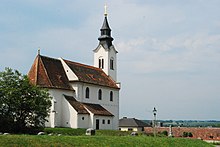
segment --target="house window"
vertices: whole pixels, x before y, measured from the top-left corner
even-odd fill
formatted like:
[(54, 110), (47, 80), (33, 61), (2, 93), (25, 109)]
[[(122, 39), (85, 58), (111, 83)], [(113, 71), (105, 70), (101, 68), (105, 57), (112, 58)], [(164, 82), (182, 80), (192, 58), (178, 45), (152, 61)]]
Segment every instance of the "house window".
[(89, 98), (89, 88), (87, 86), (86, 90), (86, 94), (85, 97), (88, 98)]
[(133, 131), (133, 129), (132, 128), (128, 128), (128, 131)]
[(110, 120), (108, 120), (108, 124), (110, 124)]
[(103, 90), (99, 89), (98, 94), (98, 100), (102, 100), (102, 91)]
[(113, 70), (114, 70), (114, 59), (112, 57), (110, 60), (110, 69)]
[(102, 123), (105, 124), (105, 120), (103, 118)]
[(104, 59), (99, 59), (99, 68), (102, 68), (103, 70), (104, 66)]
[(114, 92), (110, 91), (110, 101), (113, 101), (113, 93)]

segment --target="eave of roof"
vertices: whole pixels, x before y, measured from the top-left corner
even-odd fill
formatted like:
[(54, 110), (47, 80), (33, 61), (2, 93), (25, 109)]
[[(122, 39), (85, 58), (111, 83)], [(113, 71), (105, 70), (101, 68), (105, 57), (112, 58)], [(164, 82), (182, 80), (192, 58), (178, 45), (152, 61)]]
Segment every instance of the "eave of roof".
[(107, 51), (112, 49), (113, 50), (117, 53), (118, 53), (118, 52), (115, 48), (113, 44), (109, 47), (105, 45), (100, 44), (92, 51), (94, 52), (98, 52), (98, 51), (102, 46), (106, 51), (107, 49)]
[(98, 104), (87, 103), (83, 103), (84, 106), (95, 115), (108, 116), (115, 116), (107, 110), (105, 108)]

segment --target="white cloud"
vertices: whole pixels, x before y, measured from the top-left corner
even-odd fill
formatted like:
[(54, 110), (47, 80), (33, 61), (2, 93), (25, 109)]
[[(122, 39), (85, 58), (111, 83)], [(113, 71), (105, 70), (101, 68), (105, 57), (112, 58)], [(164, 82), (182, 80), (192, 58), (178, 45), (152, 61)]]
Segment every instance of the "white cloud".
[(135, 71), (146, 73), (153, 72), (172, 72), (189, 71), (200, 70), (205, 67), (209, 66), (210, 62), (213, 62), (214, 65), (220, 63), (220, 48), (219, 50), (220, 42), (220, 35), (194, 34), (196, 35), (189, 34), (187, 35), (183, 35), (171, 37), (164, 40), (162, 40), (159, 38), (149, 38), (143, 39), (145, 38), (132, 39), (129, 41), (121, 42), (117, 44), (117, 47), (122, 54), (126, 54), (126, 58), (132, 59), (132, 64), (136, 70)]

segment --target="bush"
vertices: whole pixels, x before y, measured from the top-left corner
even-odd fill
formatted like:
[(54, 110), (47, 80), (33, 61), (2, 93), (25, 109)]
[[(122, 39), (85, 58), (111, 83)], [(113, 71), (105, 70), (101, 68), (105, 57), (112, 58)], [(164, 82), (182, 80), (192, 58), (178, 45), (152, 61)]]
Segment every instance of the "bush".
[(127, 136), (131, 134), (133, 132), (131, 131), (127, 131), (113, 130), (96, 130), (96, 135), (105, 136)]
[(193, 134), (190, 132), (188, 132), (188, 137), (193, 137)]
[(190, 132), (183, 132), (183, 137), (193, 137), (193, 134)]
[(166, 130), (161, 133), (161, 134), (167, 136), (168, 136), (168, 132)]
[(183, 137), (187, 137), (188, 135), (188, 133), (187, 132), (183, 132)]
[(50, 134), (50, 133), (55, 134), (59, 134), (71, 136), (78, 136), (85, 135), (86, 129), (82, 129), (78, 128), (80, 129), (66, 128), (45, 128), (44, 131), (45, 133)]

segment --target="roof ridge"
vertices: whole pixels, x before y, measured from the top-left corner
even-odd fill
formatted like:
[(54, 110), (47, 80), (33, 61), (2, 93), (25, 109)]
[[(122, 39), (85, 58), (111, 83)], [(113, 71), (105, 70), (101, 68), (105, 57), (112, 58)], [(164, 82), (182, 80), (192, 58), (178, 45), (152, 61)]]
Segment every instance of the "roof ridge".
[(92, 69), (102, 70), (100, 68), (92, 66), (92, 65), (85, 64), (73, 61), (68, 60), (66, 59), (62, 59), (65, 61), (73, 63), (84, 66), (85, 67), (94, 68)]
[(55, 58), (46, 56), (41, 55), (37, 55), (41, 57), (50, 59), (60, 61), (60, 60)]

